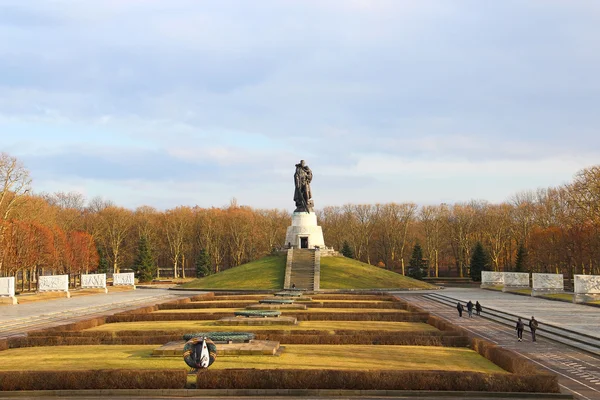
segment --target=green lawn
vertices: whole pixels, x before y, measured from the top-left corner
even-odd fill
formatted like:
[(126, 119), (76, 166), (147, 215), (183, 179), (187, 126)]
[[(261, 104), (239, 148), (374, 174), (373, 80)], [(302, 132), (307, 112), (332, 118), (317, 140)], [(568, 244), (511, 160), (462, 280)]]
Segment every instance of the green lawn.
[(573, 294), (571, 293), (557, 293), (553, 294), (549, 294), (541, 296), (539, 297), (564, 301), (567, 302), (572, 302), (573, 300)]
[[(406, 289), (412, 288), (423, 289), (432, 289), (436, 287), (427, 283), (409, 278), (396, 273), (348, 258), (342, 257), (321, 257), (321, 273), (320, 288), (325, 289)], [(284, 284), (286, 256), (281, 254), (276, 256), (270, 256), (203, 278), (197, 279), (180, 286), (184, 288), (213, 289), (282, 289)]]
[[(506, 372), (474, 351), (466, 348), (451, 348), (424, 346), (380, 346), (326, 345), (285, 345), (285, 351), (279, 356), (254, 356), (250, 355), (218, 357), (211, 368), (216, 369), (245, 368), (270, 369), (333, 369), (356, 370), (431, 370), (470, 371), (490, 373), (499, 373)], [(100, 345), (96, 346), (57, 346), (10, 349), (0, 353), (0, 370), (26, 370), (30, 371), (51, 370), (139, 369), (188, 369), (182, 358), (172, 357), (151, 357), (152, 350), (159, 346), (153, 345)]]
[(277, 255), (275, 256), (268, 256), (252, 262), (244, 264), (204, 278), (196, 279), (180, 286), (184, 288), (215, 289), (279, 289), (283, 288), (285, 273), (286, 255)]
[(320, 287), (323, 289), (375, 289), (379, 288), (384, 289), (390, 288), (405, 289), (413, 288), (426, 289), (432, 289), (436, 287), (425, 282), (409, 278), (397, 273), (377, 267), (352, 259), (344, 257), (321, 257), (321, 274)]
[(279, 326), (275, 328), (272, 326), (241, 326), (215, 325), (213, 321), (179, 321), (157, 321), (127, 322), (104, 324), (85, 331), (93, 331), (114, 332), (123, 331), (169, 331), (176, 332), (185, 331), (189, 332), (208, 331), (246, 331), (275, 330), (285, 331), (312, 330), (324, 332), (326, 334), (334, 334), (335, 330), (377, 331), (382, 331), (395, 332), (399, 331), (412, 332), (426, 331), (428, 332), (437, 331), (437, 328), (425, 323), (413, 322), (363, 321), (302, 321), (295, 325), (289, 325)]

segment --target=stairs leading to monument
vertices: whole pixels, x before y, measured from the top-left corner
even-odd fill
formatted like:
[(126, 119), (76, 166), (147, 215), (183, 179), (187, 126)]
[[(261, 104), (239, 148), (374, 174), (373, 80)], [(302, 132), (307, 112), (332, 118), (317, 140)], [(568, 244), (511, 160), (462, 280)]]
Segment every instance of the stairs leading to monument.
[(294, 249), (293, 254), (291, 271), (290, 282), (290, 287), (292, 283), (296, 285), (296, 289), (314, 290), (315, 259), (315, 250), (311, 249)]

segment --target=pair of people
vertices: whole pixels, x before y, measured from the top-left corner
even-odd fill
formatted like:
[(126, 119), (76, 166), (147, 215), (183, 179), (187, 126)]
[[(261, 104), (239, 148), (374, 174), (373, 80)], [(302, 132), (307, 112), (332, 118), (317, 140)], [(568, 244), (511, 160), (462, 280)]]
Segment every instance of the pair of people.
[[(469, 317), (470, 318), (472, 318), (473, 309), (475, 308), (476, 312), (476, 315), (480, 315), (482, 308), (479, 302), (477, 300), (475, 306), (470, 300), (466, 305)], [(457, 308), (459, 315), (459, 317), (462, 317), (462, 314), (464, 310), (464, 308), (460, 302), (457, 303)]]
[[(532, 337), (532, 341), (536, 343), (536, 331), (538, 327), (538, 323), (532, 315), (530, 322), (529, 320), (529, 325)], [(519, 316), (517, 323), (516, 324), (516, 328), (518, 339), (519, 343), (520, 341), (521, 343), (525, 324)]]

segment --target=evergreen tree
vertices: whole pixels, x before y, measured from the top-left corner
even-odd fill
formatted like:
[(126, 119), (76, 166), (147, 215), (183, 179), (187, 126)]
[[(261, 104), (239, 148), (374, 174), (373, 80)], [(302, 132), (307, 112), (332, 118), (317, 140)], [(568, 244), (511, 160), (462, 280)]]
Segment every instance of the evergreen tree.
[(97, 250), (99, 258), (98, 265), (98, 270), (97, 268), (98, 273), (107, 273), (109, 269), (109, 265), (108, 260), (106, 256), (106, 254), (102, 246), (98, 245), (97, 246)]
[(481, 282), (481, 272), (488, 269), (489, 263), (489, 258), (483, 246), (480, 242), (477, 242), (472, 251), (470, 263), (470, 274), (473, 281), (477, 282)]
[(345, 257), (350, 258), (354, 258), (354, 254), (353, 249), (352, 249), (347, 241), (344, 241), (341, 251), (341, 254)]
[(138, 247), (137, 256), (132, 269), (135, 273), (136, 277), (142, 282), (150, 281), (156, 276), (157, 268), (155, 264), (153, 259), (151, 250), (146, 236), (141, 236), (139, 240)]
[(409, 266), (408, 275), (413, 278), (418, 279), (423, 279), (423, 270), (426, 266), (426, 262), (423, 258), (423, 252), (421, 247), (419, 243), (416, 243), (413, 250), (411, 258), (409, 262)]
[(518, 250), (516, 258), (515, 271), (518, 272), (525, 272), (527, 269), (527, 250), (525, 247), (523, 243), (521, 243), (518, 249)]
[(197, 257), (195, 262), (196, 272), (196, 277), (202, 277), (210, 275), (212, 272), (210, 268), (211, 263), (209, 255), (205, 249), (201, 249)]

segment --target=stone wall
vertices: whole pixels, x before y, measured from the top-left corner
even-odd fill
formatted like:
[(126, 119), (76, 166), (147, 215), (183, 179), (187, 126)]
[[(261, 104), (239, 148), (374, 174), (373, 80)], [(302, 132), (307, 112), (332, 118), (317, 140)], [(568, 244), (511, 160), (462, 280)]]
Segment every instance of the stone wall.
[(504, 287), (529, 287), (529, 273), (513, 272), (503, 272), (504, 276)]
[(562, 274), (534, 273), (532, 275), (532, 296), (535, 296), (541, 294), (560, 293), (564, 291), (564, 278)]

